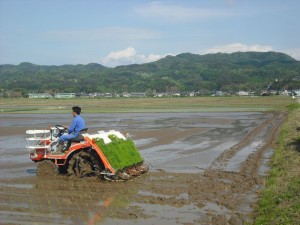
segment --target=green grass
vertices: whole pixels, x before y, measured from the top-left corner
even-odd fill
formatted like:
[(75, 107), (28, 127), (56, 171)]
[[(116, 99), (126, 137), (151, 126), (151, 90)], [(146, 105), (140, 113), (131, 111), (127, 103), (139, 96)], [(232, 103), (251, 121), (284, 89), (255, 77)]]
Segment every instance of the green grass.
[(300, 104), (295, 102), (296, 103), (293, 103), (289, 105), (287, 105), (287, 109), (291, 111), (291, 110), (295, 110), (300, 108)]
[(98, 139), (97, 138), (96, 143), (100, 148), (108, 160), (112, 167), (116, 170), (121, 170), (123, 169), (139, 163), (143, 162), (143, 160), (140, 154), (134, 144), (132, 140), (128, 139), (127, 140), (119, 139), (116, 137), (112, 135), (108, 136), (112, 141), (112, 142), (108, 144), (104, 144), (104, 143), (103, 139)]
[(265, 188), (262, 192), (256, 214), (255, 224), (259, 225), (268, 224), (281, 225), (300, 224), (300, 145), (299, 134), (300, 110), (293, 110), (289, 115), (288, 119), (281, 131), (278, 144), (270, 163), (271, 167)]

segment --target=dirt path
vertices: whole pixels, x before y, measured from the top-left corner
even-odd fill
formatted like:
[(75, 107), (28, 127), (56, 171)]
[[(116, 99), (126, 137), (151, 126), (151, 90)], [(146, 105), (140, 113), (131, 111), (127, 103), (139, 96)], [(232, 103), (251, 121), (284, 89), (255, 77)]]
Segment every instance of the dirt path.
[[(257, 193), (263, 185), (264, 179), (262, 167), (266, 157), (276, 139), (279, 128), (285, 118), (285, 114), (277, 113), (264, 114), (238, 115), (241, 120), (235, 120), (229, 115), (218, 115), (218, 121), (214, 117), (199, 115), (161, 115), (160, 119), (139, 118), (138, 123), (128, 118), (118, 122), (119, 126), (134, 124), (130, 128), (130, 132), (137, 141), (143, 155), (147, 157), (153, 166), (149, 173), (133, 180), (128, 182), (102, 182), (92, 179), (84, 179), (76, 180), (65, 177), (58, 177), (54, 179), (36, 179), (33, 165), (29, 163), (19, 169), (26, 170), (27, 176), (17, 175), (8, 177), (5, 174), (13, 174), (16, 169), (11, 165), (2, 163), (1, 169), (7, 172), (0, 177), (0, 220), (1, 224), (118, 224), (183, 224), (187, 225), (196, 224), (242, 224), (252, 221), (253, 206), (257, 199)], [(217, 139), (210, 139), (210, 144), (204, 145), (212, 134), (224, 133)], [(174, 168), (174, 162), (179, 162), (180, 158), (182, 162), (178, 164), (178, 171), (173, 172)], [(7, 152), (2, 150), (0, 158), (1, 161)], [(192, 172), (181, 172), (183, 167)], [(229, 144), (224, 145), (225, 140), (230, 140)], [(142, 126), (148, 128), (140, 132)], [(177, 129), (171, 128), (170, 124)], [(160, 157), (165, 160), (159, 161)], [(173, 150), (171, 155), (169, 149)]]

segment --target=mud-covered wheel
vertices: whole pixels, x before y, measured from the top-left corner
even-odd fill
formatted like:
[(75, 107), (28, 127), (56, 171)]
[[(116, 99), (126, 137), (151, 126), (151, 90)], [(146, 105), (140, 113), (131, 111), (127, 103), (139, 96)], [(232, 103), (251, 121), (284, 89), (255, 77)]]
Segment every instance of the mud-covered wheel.
[(56, 176), (57, 176), (59, 172), (58, 167), (55, 163), (49, 160), (43, 160), (45, 161), (38, 162), (37, 165), (37, 176), (43, 177)]
[(79, 177), (84, 177), (89, 176), (87, 177), (95, 176), (99, 176), (100, 174), (99, 168), (99, 164), (96, 159), (93, 155), (91, 151), (90, 153), (83, 151), (80, 152), (73, 155), (69, 162), (68, 170), (68, 174), (71, 176)]

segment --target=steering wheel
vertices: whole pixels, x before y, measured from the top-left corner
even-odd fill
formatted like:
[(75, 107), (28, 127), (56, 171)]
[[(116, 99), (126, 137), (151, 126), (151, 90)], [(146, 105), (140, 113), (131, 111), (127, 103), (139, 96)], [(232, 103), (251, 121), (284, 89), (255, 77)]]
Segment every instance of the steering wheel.
[(59, 132), (63, 133), (66, 129), (64, 126), (60, 125), (55, 125), (55, 129), (56, 127), (59, 131)]

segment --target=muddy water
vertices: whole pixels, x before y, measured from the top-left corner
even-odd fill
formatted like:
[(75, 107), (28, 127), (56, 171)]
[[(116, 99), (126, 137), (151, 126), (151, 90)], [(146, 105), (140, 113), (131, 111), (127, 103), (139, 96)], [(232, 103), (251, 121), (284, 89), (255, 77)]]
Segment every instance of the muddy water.
[[(114, 129), (129, 133), (146, 161), (151, 164), (153, 169), (161, 169), (174, 172), (198, 172), (208, 167), (216, 157), (226, 149), (239, 142), (242, 137), (252, 129), (270, 116), (270, 115), (259, 113), (169, 113), (156, 114), (92, 114), (84, 115), (90, 134), (101, 130), (107, 130)], [(28, 129), (44, 129), (51, 125), (60, 124), (68, 125), (71, 120), (71, 116), (66, 114), (32, 115), (1, 115), (0, 130), (0, 141), (1, 147), (0, 152), (1, 156), (0, 161), (2, 173), (0, 174), (0, 178), (5, 178), (29, 176), (36, 176), (32, 171), (35, 165), (28, 158), (25, 147), (25, 131)], [(256, 137), (262, 141), (263, 137)]]
[[(241, 182), (241, 178), (224, 176), (223, 171), (237, 174), (241, 171), (244, 162), (259, 149), (263, 147), (270, 132), (276, 126), (269, 126), (277, 117), (272, 114), (247, 112), (230, 113), (141, 113), (119, 114), (90, 114), (84, 115), (90, 134), (102, 130), (109, 130), (114, 129), (129, 133), (147, 163), (151, 164), (151, 169), (149, 173), (130, 182), (122, 183), (101, 182), (89, 179), (74, 180), (64, 177), (59, 177), (54, 180), (36, 179), (36, 164), (29, 160), (27, 151), (25, 147), (25, 130), (30, 129), (44, 129), (51, 125), (61, 124), (68, 125), (72, 119), (70, 114), (44, 114), (40, 115), (30, 114), (23, 115), (5, 114), (0, 114), (0, 197), (0, 220), (1, 224), (64, 224), (213, 224), (231, 221), (231, 224), (249, 221), (251, 212), (250, 204), (254, 202), (257, 185), (249, 191), (249, 187), (243, 194), (243, 201), (232, 200), (231, 204), (221, 201), (214, 192), (231, 184), (228, 190), (237, 191), (232, 186), (234, 182)], [(216, 175), (212, 170), (221, 172)], [(227, 151), (232, 153), (223, 156)], [(235, 192), (229, 194), (236, 197)], [(240, 145), (246, 139), (244, 144)]]

